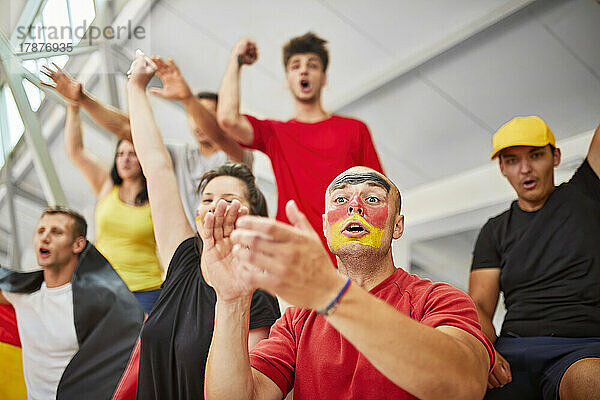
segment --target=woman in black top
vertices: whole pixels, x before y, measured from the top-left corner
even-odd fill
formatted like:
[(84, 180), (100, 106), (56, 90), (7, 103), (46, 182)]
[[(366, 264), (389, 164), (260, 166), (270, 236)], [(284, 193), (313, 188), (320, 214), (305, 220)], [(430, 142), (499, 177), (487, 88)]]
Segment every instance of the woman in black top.
[[(154, 119), (145, 89), (156, 68), (146, 56), (138, 54), (133, 62), (127, 87), (133, 140), (143, 171), (147, 178), (149, 198), (158, 248), (162, 261), (170, 260), (165, 281), (161, 293), (142, 330), (140, 361), (137, 394), (137, 399), (203, 399), (204, 370), (212, 336), (216, 296), (214, 291), (204, 279), (200, 266), (213, 256), (211, 252), (225, 251), (213, 246), (203, 254), (202, 243), (192, 230), (187, 220), (179, 195), (176, 179), (170, 158)], [(225, 216), (228, 220), (229, 234), (237, 217), (246, 214), (266, 215), (266, 203), (262, 194), (256, 186), (254, 177), (247, 167), (241, 164), (226, 164), (205, 174), (200, 185), (202, 196), (196, 217), (196, 228), (202, 232), (205, 214), (209, 213), (217, 218)], [(280, 316), (276, 299), (262, 291), (256, 291), (253, 295), (250, 313), (250, 329), (249, 346), (253, 347), (260, 340), (267, 337), (270, 326)]]

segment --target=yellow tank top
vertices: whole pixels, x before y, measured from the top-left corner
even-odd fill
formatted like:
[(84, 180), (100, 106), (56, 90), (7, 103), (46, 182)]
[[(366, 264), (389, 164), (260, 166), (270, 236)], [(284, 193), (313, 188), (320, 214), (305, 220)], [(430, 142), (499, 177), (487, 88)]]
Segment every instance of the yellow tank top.
[(112, 265), (131, 291), (150, 290), (158, 288), (162, 283), (160, 263), (156, 253), (156, 247), (150, 209), (150, 205), (140, 206), (132, 206), (121, 201), (118, 196), (119, 187), (115, 186), (107, 196), (98, 203), (95, 216), (96, 228), (96, 247)]

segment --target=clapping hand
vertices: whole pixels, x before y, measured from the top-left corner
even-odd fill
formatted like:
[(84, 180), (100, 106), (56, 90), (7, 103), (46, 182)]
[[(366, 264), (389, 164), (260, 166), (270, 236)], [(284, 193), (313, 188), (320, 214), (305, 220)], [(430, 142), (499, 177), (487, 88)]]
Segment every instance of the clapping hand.
[(241, 297), (251, 295), (255, 289), (245, 281), (240, 278), (240, 271), (244, 268), (234, 257), (232, 252), (233, 246), (231, 236), (238, 218), (248, 214), (248, 209), (237, 200), (233, 200), (230, 205), (225, 200), (220, 200), (213, 212), (208, 212), (204, 217), (204, 224), (200, 234), (203, 244), (201, 265), (204, 278), (215, 290), (221, 300), (235, 300)]
[(296, 306), (318, 310), (323, 308), (329, 303), (344, 284), (345, 279), (338, 274), (320, 240), (305, 216), (298, 208), (294, 201), (289, 201), (286, 206), (286, 213), (292, 225), (287, 224), (264, 217), (248, 216), (239, 219), (231, 236), (235, 246), (233, 251), (236, 258), (244, 268), (240, 271), (242, 279), (252, 286), (266, 290), (281, 297), (286, 301)]

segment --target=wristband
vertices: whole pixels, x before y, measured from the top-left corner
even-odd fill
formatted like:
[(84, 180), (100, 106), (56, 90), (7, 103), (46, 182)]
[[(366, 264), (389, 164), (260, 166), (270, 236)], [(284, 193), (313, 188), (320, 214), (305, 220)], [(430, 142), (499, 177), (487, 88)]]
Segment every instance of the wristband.
[(328, 316), (332, 314), (342, 297), (346, 292), (350, 285), (351, 280), (348, 276), (346, 282), (342, 288), (338, 293), (331, 303), (328, 304), (324, 309), (316, 311), (318, 312), (316, 313), (323, 315)]

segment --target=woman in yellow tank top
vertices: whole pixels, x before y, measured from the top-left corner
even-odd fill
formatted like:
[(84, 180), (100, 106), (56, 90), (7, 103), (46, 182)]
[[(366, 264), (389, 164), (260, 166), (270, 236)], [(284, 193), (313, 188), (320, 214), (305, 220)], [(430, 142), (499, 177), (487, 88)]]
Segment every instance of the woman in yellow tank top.
[[(104, 255), (137, 298), (145, 312), (149, 313), (158, 297), (162, 280), (162, 270), (157, 254), (145, 178), (143, 174), (131, 141), (120, 140), (117, 147), (112, 170), (104, 165), (83, 146), (81, 123), (78, 103), (68, 103), (65, 129), (65, 139), (66, 153), (91, 186), (98, 199), (96, 211), (96, 247)], [(81, 91), (81, 87), (67, 87), (72, 83), (61, 69), (55, 71), (47, 70), (47, 74), (56, 84), (56, 89), (61, 93), (68, 90)]]

